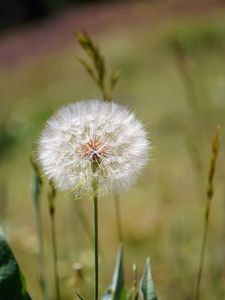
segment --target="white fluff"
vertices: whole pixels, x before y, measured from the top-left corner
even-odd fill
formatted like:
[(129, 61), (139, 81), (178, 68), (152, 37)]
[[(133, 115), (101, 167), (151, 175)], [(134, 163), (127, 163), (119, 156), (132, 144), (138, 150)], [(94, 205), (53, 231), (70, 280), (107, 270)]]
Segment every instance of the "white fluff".
[[(129, 187), (136, 177), (147, 161), (148, 155), (149, 144), (146, 133), (141, 122), (136, 119), (135, 115), (122, 106), (111, 102), (105, 102), (97, 100), (92, 100), (88, 101), (83, 101), (71, 104), (62, 108), (52, 117), (48, 120), (46, 125), (39, 140), (38, 156), (44, 171), (48, 178), (52, 180), (58, 188), (63, 190), (80, 188), (91, 189), (93, 176), (97, 177), (100, 190), (104, 192), (118, 192)], [(97, 171), (93, 174), (92, 164), (93, 160), (97, 165)]]

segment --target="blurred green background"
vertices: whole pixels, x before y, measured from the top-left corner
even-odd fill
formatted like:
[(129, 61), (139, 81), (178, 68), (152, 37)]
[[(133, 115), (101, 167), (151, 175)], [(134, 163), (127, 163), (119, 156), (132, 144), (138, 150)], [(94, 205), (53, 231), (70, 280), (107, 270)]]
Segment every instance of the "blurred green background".
[[(37, 245), (31, 195), (32, 169), (28, 158), (46, 119), (59, 107), (70, 102), (100, 97), (99, 92), (76, 58), (81, 52), (72, 33), (72, 29), (88, 31), (99, 45), (110, 67), (121, 70), (121, 77), (115, 92), (114, 99), (134, 110), (139, 118), (146, 124), (153, 147), (149, 164), (135, 186), (121, 197), (122, 219), (125, 243), (125, 261), (127, 282), (132, 285), (132, 263), (136, 262), (140, 276), (147, 256), (151, 257), (154, 280), (160, 299), (193, 299), (199, 261), (211, 143), (211, 137), (218, 123), (222, 126), (221, 145), (215, 179), (215, 195), (212, 205), (207, 252), (202, 283), (202, 300), (225, 299), (225, 169), (224, 146), (225, 92), (225, 7), (223, 1), (197, 0), (175, 0), (159, 1), (93, 2), (84, 6), (71, 6), (35, 23), (21, 24), (4, 30), (0, 36), (0, 168), (0, 216), (12, 247), (26, 277), (29, 291), (35, 300), (41, 299), (38, 283), (38, 271), (36, 259)], [(79, 289), (84, 296), (91, 294), (93, 264), (92, 259), (92, 244), (80, 222), (68, 193), (60, 193), (57, 198), (56, 211), (61, 283), (65, 299), (74, 299), (74, 291)], [(100, 199), (100, 245), (102, 252), (100, 264), (101, 293), (110, 282), (118, 243), (116, 229), (113, 198)], [(42, 202), (45, 242), (46, 263), (50, 290), (53, 297), (53, 286), (50, 229), (45, 186)], [(83, 207), (88, 224), (92, 225), (92, 207), (89, 200), (78, 203)], [(72, 266), (77, 262), (83, 265), (84, 281), (80, 283)]]

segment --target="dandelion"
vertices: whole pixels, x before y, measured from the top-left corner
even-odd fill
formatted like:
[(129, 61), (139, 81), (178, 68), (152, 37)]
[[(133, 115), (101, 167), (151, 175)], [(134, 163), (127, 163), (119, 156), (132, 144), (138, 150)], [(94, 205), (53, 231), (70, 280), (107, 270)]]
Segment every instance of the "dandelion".
[(56, 115), (49, 119), (39, 141), (38, 157), (49, 180), (62, 190), (73, 189), (86, 190), (90, 191), (93, 198), (94, 242), (95, 282), (95, 288), (94, 299), (98, 300), (98, 255), (99, 251), (98, 246), (98, 198), (99, 192), (118, 191), (125, 189), (133, 182), (137, 175), (147, 162), (149, 143), (147, 139), (147, 135), (141, 122), (136, 119), (135, 115), (122, 106), (111, 102), (106, 102), (95, 100), (78, 102), (67, 106), (59, 110)]
[[(80, 188), (91, 191), (92, 182), (93, 178), (97, 179), (100, 190), (105, 193), (110, 191), (117, 192), (128, 188), (133, 182), (147, 161), (149, 144), (146, 133), (141, 122), (137, 120), (134, 114), (130, 112), (122, 105), (95, 100), (83, 101), (68, 105), (59, 110), (53, 117), (48, 120), (47, 124), (42, 133), (39, 143), (38, 157), (48, 178), (53, 181), (58, 188), (63, 190)], [(93, 175), (93, 164), (97, 167)]]

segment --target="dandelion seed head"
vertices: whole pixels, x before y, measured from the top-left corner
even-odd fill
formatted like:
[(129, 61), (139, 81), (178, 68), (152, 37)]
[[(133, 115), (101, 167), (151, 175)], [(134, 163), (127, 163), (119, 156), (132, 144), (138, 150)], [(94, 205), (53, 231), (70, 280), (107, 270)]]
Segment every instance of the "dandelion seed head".
[[(137, 120), (134, 114), (128, 111), (124, 106), (111, 102), (105, 102), (97, 100), (90, 100), (73, 103), (62, 108), (52, 117), (48, 120), (39, 140), (38, 145), (38, 158), (47, 177), (53, 181), (57, 187), (63, 190), (72, 189), (83, 189), (90, 190), (93, 178), (97, 178), (99, 187), (102, 192), (118, 192), (129, 187), (135, 179), (148, 160), (150, 146), (148, 141), (146, 132), (141, 122)], [(96, 166), (93, 174), (93, 163)]]

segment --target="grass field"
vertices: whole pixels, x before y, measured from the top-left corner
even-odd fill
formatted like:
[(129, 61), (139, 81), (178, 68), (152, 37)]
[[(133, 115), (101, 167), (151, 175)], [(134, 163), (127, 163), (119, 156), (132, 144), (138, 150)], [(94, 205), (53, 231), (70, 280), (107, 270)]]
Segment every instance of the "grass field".
[[(192, 16), (181, 19), (168, 20), (153, 28), (149, 25), (106, 31), (94, 36), (100, 45), (109, 65), (121, 71), (121, 77), (113, 99), (130, 107), (146, 125), (153, 148), (149, 164), (135, 186), (128, 193), (122, 194), (121, 205), (125, 244), (125, 260), (127, 281), (132, 283), (132, 262), (137, 263), (139, 276), (142, 271), (146, 257), (151, 257), (154, 280), (160, 299), (193, 299), (198, 267), (206, 196), (207, 176), (209, 163), (211, 137), (218, 123), (222, 126), (221, 145), (215, 179), (215, 195), (212, 205), (207, 252), (202, 284), (202, 300), (225, 299), (225, 187), (224, 183), (225, 173), (224, 145), (225, 93), (225, 11), (221, 10), (202, 17)], [(36, 238), (30, 189), (32, 176), (32, 171), (29, 160), (29, 154), (45, 121), (59, 106), (82, 99), (100, 98), (99, 93), (85, 72), (76, 60), (75, 55), (81, 52), (72, 46), (73, 37), (71, 35), (71, 44), (63, 49), (9, 69), (0, 68), (0, 83), (2, 132), (1, 137), (1, 182), (7, 189), (7, 200), (4, 218), (4, 225), (11, 244), (27, 280), (28, 288), (34, 299), (41, 299), (38, 286), (36, 255)], [(86, 296), (90, 295), (92, 282), (92, 245), (73, 208), (73, 204), (68, 194), (58, 193), (56, 210), (61, 282), (64, 295), (63, 299), (73, 299), (78, 280), (71, 266), (76, 262), (82, 263), (84, 270), (84, 285), (81, 290)], [(100, 200), (100, 244), (102, 255), (100, 265), (101, 289), (102, 293), (111, 279), (117, 246), (117, 240), (113, 200), (109, 197)], [(192, 107), (187, 99), (187, 91), (177, 62), (177, 58), (169, 43), (171, 36), (178, 36), (187, 54), (188, 63), (197, 101)], [(52, 286), (52, 269), (50, 232), (46, 198), (42, 197), (45, 238), (45, 248), (49, 285)], [(92, 225), (91, 201), (85, 200), (80, 204), (84, 209), (87, 220)], [(193, 144), (196, 148), (202, 168), (197, 168), (190, 148)]]

